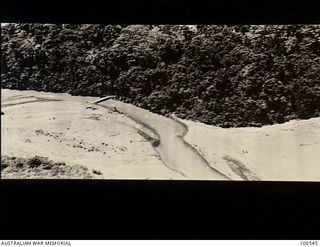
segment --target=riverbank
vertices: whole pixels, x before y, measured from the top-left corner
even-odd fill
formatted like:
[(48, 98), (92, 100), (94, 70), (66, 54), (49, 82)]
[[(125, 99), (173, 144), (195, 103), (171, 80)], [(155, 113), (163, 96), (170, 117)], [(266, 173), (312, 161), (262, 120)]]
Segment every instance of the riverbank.
[(253, 180), (276, 181), (320, 181), (320, 145), (320, 117), (307, 120), (293, 120), (287, 123), (268, 126), (264, 126), (260, 128), (251, 127), (243, 128), (232, 128), (228, 129), (216, 127), (197, 122), (179, 119), (182, 123), (186, 124), (188, 128), (188, 132), (184, 139), (198, 150), (198, 151), (211, 165), (225, 174), (234, 180)]
[(63, 94), (48, 93), (32, 91), (2, 90), (1, 102), (3, 115), (1, 117), (1, 155), (29, 159), (35, 156), (47, 157), (54, 162), (65, 162), (68, 166), (81, 165), (90, 170), (94, 169), (102, 172), (102, 176), (98, 178), (112, 179), (185, 179), (184, 177), (172, 171), (163, 164), (150, 142), (146, 137), (153, 134), (124, 115), (90, 104), (99, 98), (89, 97), (80, 97)]
[(101, 176), (93, 177), (108, 179), (154, 179), (231, 180), (248, 180), (309, 181), (320, 181), (320, 156), (317, 151), (320, 147), (320, 117), (307, 120), (297, 120), (286, 123), (258, 128), (220, 128), (174, 117), (170, 118), (164, 117), (133, 105), (112, 99), (92, 104), (101, 98), (91, 97), (71, 96), (67, 94), (62, 94), (27, 91), (9, 90), (3, 89), (2, 94), (2, 132), (1, 147), (2, 155), (28, 159), (37, 156), (45, 157), (55, 162), (63, 162), (69, 166), (82, 166), (90, 171), (95, 170), (101, 172)]

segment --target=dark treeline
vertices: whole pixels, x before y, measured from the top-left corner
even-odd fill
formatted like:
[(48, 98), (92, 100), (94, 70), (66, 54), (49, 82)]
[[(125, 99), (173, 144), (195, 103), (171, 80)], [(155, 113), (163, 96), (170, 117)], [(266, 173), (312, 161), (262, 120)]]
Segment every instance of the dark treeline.
[(95, 96), (116, 95), (122, 100), (164, 115), (174, 112), (179, 117), (196, 120), (221, 127), (259, 126), (283, 122), (298, 118), (304, 119), (320, 116), (320, 26), (304, 25), (272, 26), (207, 26), (97, 25), (11, 24), (1, 27), (1, 88), (38, 90), (54, 92), (66, 92), (76, 95), (90, 95)]

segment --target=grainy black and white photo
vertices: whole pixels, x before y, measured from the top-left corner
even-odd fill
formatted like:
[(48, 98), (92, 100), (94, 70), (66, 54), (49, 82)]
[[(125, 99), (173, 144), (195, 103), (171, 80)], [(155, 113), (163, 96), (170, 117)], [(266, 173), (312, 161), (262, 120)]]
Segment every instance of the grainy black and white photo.
[(320, 25), (138, 25), (1, 23), (1, 179), (116, 179), (163, 180), (251, 180), (274, 181), (320, 181)]

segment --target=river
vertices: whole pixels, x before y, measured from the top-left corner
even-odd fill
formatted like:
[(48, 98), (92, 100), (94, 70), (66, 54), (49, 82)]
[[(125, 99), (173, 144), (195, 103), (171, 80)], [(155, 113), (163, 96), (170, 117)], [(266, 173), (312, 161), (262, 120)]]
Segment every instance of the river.
[(159, 137), (160, 143), (156, 146), (154, 148), (158, 153), (164, 164), (169, 168), (181, 174), (187, 178), (193, 179), (210, 180), (230, 180), (229, 178), (209, 165), (207, 161), (190, 145), (184, 141), (183, 137), (188, 131), (187, 127), (176, 120), (159, 115), (133, 105), (114, 100), (106, 100), (108, 101), (99, 102), (98, 105), (116, 110), (124, 114), (140, 124), (144, 125), (146, 127)]

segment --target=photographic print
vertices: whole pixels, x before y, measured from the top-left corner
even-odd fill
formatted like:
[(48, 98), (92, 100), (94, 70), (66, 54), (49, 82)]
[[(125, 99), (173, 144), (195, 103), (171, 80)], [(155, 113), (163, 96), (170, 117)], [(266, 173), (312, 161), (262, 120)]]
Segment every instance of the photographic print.
[(1, 23), (1, 179), (113, 179), (166, 180), (320, 181), (320, 25), (136, 25)]

